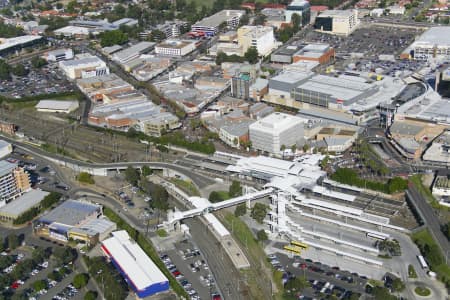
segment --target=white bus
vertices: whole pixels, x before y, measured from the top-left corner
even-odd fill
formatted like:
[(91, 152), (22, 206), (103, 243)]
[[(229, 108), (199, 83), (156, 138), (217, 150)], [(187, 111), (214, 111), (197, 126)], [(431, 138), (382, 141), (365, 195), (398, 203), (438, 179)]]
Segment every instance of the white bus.
[(417, 257), (420, 263), (422, 268), (424, 269), (428, 269), (428, 265), (425, 260), (423, 256), (419, 255)]
[(386, 236), (382, 234), (373, 233), (371, 232), (367, 232), (366, 236), (369, 238), (371, 238), (384, 241), (385, 239), (386, 241)]

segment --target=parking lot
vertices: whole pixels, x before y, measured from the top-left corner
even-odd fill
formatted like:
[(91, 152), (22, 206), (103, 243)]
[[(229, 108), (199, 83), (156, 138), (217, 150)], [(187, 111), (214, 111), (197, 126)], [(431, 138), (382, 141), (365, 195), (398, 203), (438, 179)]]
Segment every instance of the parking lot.
[(18, 98), (43, 94), (47, 94), (67, 92), (74, 91), (74, 85), (70, 82), (58, 71), (56, 62), (38, 69), (32, 68), (30, 61), (27, 61), (22, 64), (30, 71), (25, 77), (18, 77), (11, 75), (12, 79), (0, 81), (0, 95), (12, 98)]
[(166, 266), (185, 289), (193, 300), (198, 299), (209, 299), (220, 300), (221, 298), (217, 291), (214, 278), (205, 259), (199, 250), (187, 240), (184, 240), (175, 244), (175, 249), (167, 251), (161, 254), (161, 257)]
[(323, 264), (319, 262), (297, 256), (291, 258), (284, 254), (269, 254), (268, 259), (274, 267), (284, 273), (283, 277), (286, 281), (293, 277), (303, 277), (309, 282), (310, 286), (303, 291), (300, 299), (312, 299), (322, 294), (329, 296), (334, 294), (339, 299), (347, 299), (354, 293), (363, 294), (367, 280), (365, 276), (340, 269), (338, 266), (331, 266)]
[(350, 36), (346, 37), (327, 34), (314, 31), (311, 31), (306, 34), (305, 42), (314, 42), (327, 43), (336, 49), (337, 56), (346, 55), (353, 53), (363, 53), (365, 57), (374, 57), (380, 54), (392, 54), (397, 55), (413, 42), (415, 37), (423, 31), (410, 28), (400, 28), (369, 25), (360, 25)]

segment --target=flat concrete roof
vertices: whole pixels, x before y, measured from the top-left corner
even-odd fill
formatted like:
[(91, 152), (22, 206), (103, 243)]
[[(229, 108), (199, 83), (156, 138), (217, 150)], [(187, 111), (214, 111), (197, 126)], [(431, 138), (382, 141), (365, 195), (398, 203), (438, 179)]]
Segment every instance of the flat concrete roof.
[(29, 209), (37, 205), (50, 193), (48, 192), (37, 189), (32, 189), (18, 198), (10, 202), (4, 206), (0, 208), (0, 215), (5, 217), (16, 218)]

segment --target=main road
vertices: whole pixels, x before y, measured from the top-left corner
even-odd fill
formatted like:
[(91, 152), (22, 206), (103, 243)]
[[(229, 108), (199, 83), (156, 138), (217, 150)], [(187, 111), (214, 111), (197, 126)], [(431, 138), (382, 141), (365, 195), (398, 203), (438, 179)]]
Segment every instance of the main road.
[(419, 211), (420, 214), (425, 224), (429, 228), (432, 235), (438, 244), (446, 259), (448, 254), (450, 251), (450, 243), (441, 230), (441, 225), (438, 218), (434, 212), (433, 209), (428, 202), (416, 188), (412, 185), (409, 185), (408, 192), (411, 200)]

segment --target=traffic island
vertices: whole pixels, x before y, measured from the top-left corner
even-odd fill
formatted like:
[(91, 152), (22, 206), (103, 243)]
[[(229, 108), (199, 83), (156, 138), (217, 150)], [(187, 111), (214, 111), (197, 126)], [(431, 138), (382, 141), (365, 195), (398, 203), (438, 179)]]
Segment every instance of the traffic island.
[(417, 286), (414, 290), (415, 294), (422, 297), (429, 297), (431, 294), (431, 290), (426, 287), (422, 286)]

